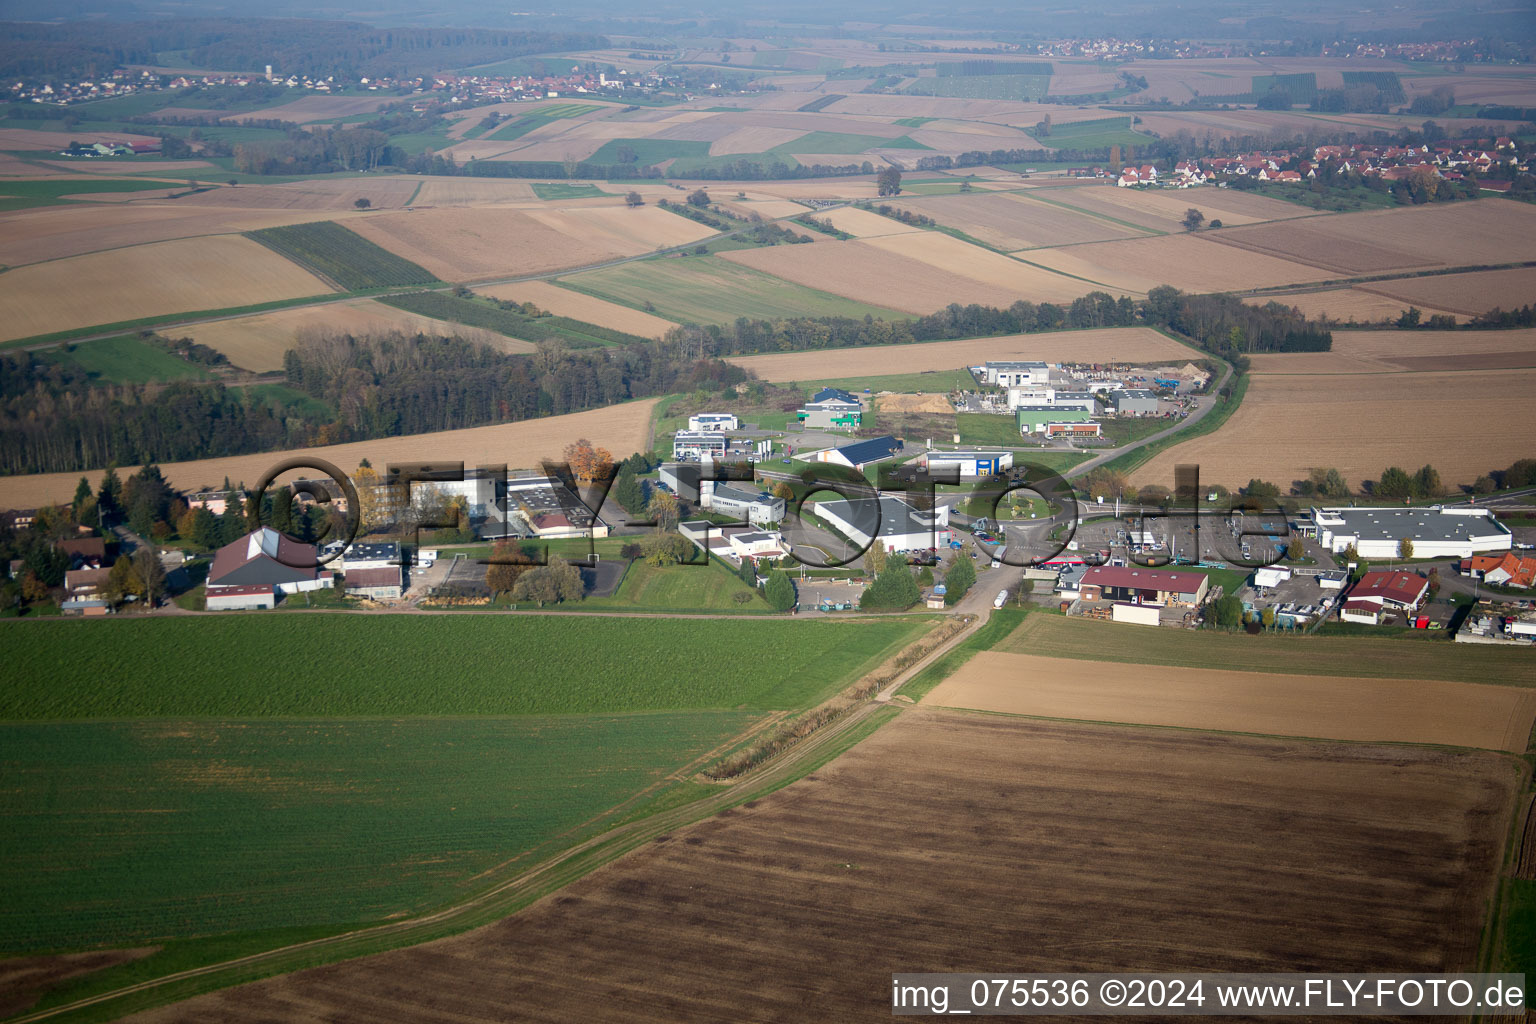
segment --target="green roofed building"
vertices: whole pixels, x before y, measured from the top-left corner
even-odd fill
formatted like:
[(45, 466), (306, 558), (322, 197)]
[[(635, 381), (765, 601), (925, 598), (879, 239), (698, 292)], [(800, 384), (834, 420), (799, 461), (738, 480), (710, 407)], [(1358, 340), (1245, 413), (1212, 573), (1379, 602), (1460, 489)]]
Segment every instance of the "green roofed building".
[(1052, 423), (1068, 423), (1091, 422), (1094, 415), (1086, 409), (1057, 406), (1031, 406), (1019, 406), (1015, 411), (1017, 425), (1021, 435), (1046, 432), (1046, 425)]

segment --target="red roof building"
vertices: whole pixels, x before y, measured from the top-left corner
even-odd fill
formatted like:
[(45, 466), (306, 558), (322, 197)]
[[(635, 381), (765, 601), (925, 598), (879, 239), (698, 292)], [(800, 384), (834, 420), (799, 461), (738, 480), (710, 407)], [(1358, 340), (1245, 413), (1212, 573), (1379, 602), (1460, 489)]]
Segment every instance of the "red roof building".
[(1428, 580), (1414, 572), (1395, 570), (1367, 572), (1349, 593), (1347, 605), (1365, 603), (1373, 605), (1377, 608), (1395, 608), (1415, 611), (1428, 595)]
[(285, 594), (329, 587), (333, 584), (333, 573), (319, 569), (316, 546), (298, 542), (268, 527), (262, 528), (217, 550), (208, 576), (207, 588), (210, 595), (225, 587), (265, 586)]
[(1174, 604), (1197, 605), (1202, 603), (1208, 591), (1208, 576), (1199, 573), (1167, 571), (1134, 566), (1122, 567), (1098, 566), (1087, 570), (1081, 581), (1081, 596), (1087, 600), (1106, 600), (1145, 604)]

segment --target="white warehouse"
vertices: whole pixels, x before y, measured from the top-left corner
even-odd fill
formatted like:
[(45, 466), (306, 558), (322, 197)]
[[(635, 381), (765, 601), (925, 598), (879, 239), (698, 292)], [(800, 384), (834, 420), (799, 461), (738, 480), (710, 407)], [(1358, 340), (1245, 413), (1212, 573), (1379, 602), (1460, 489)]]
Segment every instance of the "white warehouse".
[(1314, 533), (1323, 547), (1333, 553), (1341, 552), (1353, 544), (1361, 558), (1376, 560), (1400, 557), (1400, 543), (1405, 538), (1411, 540), (1414, 558), (1468, 558), (1475, 554), (1512, 550), (1512, 536), (1509, 529), (1494, 519), (1487, 508), (1340, 507), (1336, 508), (1315, 508), (1299, 522), (1303, 533)]
[(882, 493), (879, 497), (879, 519), (876, 523), (873, 502), (840, 500), (815, 503), (814, 513), (859, 546), (867, 546), (876, 538), (889, 550), (897, 552), (917, 552), (946, 547), (952, 538), (948, 525), (949, 507), (942, 505), (931, 511), (919, 510), (901, 498)]
[(734, 431), (740, 429), (738, 419), (735, 414), (725, 413), (700, 413), (690, 416), (688, 430), (695, 432), (724, 431)]

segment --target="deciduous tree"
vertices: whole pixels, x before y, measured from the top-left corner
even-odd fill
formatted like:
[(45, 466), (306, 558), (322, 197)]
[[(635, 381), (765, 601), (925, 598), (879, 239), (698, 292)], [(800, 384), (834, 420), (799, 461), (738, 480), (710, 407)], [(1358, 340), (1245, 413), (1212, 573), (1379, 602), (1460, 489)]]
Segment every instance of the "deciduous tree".
[(1182, 222), (1186, 230), (1192, 232), (1199, 230), (1205, 221), (1205, 216), (1198, 208), (1188, 208), (1184, 214)]
[(533, 559), (523, 551), (517, 543), (510, 539), (502, 539), (497, 541), (493, 547), (491, 564), (487, 569), (486, 583), (493, 594), (508, 593), (513, 592), (520, 577), (534, 567)]
[(564, 457), (578, 483), (587, 484), (606, 476), (614, 462), (613, 456), (607, 449), (594, 446), (587, 438), (581, 438), (564, 449)]
[(131, 561), (132, 577), (136, 591), (150, 608), (155, 607), (165, 592), (166, 574), (157, 551), (151, 547), (141, 547), (133, 553)]

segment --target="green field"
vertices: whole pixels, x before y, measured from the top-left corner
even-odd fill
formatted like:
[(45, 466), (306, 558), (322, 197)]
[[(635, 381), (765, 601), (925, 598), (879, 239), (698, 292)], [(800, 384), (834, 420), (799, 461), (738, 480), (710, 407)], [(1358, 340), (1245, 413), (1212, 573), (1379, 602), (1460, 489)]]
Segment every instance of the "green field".
[(621, 151), (627, 149), (636, 155), (635, 163), (638, 168), (661, 163), (671, 159), (708, 160), (710, 143), (701, 141), (660, 139), (610, 139), (585, 161), (592, 164), (618, 165), (627, 162), (620, 159)]
[(910, 80), (901, 90), (905, 94), (955, 98), (1027, 101), (1040, 99), (1046, 95), (1052, 80), (1048, 75), (989, 75), (918, 78)]
[(1435, 679), (1462, 682), (1484, 682), (1518, 686), (1536, 686), (1536, 676), (1524, 651), (1414, 640), (1367, 637), (1295, 637), (1273, 634), (1258, 635), (1180, 630), (1148, 630), (1128, 625), (1035, 614), (995, 649), (1050, 657), (1308, 675)]
[(405, 293), (383, 296), (378, 301), (427, 316), (495, 331), (511, 337), (533, 342), (556, 339), (573, 348), (645, 343), (651, 340), (612, 329), (564, 317), (550, 316), (531, 317), (478, 298), (461, 298), (442, 291)]
[[(126, 618), (104, 622), (57, 621), (13, 629), (7, 641), (7, 669), (0, 683), (0, 721), (68, 718), (477, 715), (597, 713), (723, 708), (776, 709), (802, 706), (818, 700), (915, 629), (914, 620), (882, 619), (835, 623), (751, 619), (713, 623), (706, 631), (687, 621), (598, 617), (475, 615), (399, 616), (300, 614), (232, 614), (226, 618)], [(316, 668), (312, 671), (296, 669), (295, 657)]]
[(1106, 417), (1100, 421), (1103, 437), (1117, 446), (1136, 442), (1154, 433), (1174, 426), (1183, 421), (1151, 417), (1147, 418), (1123, 418)]
[(611, 195), (594, 185), (583, 183), (532, 183), (532, 189), (540, 200), (553, 200), (599, 198)]
[(6, 953), (100, 945), (109, 947), (300, 925), (340, 927), (423, 911), (462, 898), (483, 884), (476, 877), (630, 799), (747, 726), (751, 712), (710, 711), (654, 714), (467, 719), (161, 719), (133, 722), (8, 723), (0, 726), (0, 768), (8, 781), (4, 820), (8, 838), (0, 857), (0, 950)]
[(247, 236), (336, 284), (341, 290), (350, 291), (372, 288), (436, 283), (436, 279), (423, 268), (392, 253), (335, 222), (320, 221), (248, 232)]
[(76, 366), (103, 383), (141, 383), (182, 379), (207, 379), (210, 375), (207, 370), (148, 343), (131, 334), (38, 351), (37, 356), (41, 359), (59, 364)]
[(1021, 446), (1023, 442), (1015, 416), (979, 413), (959, 413), (956, 417), (958, 430), (963, 443)]
[(726, 324), (740, 317), (768, 319), (827, 315), (905, 319), (907, 315), (805, 287), (712, 256), (645, 260), (564, 277), (558, 282), (568, 288), (644, 310), (649, 302), (659, 316), (677, 321), (704, 324)]
[(860, 134), (814, 131), (801, 137), (782, 144), (768, 151), (773, 153), (840, 154), (854, 155), (875, 149), (901, 149), (928, 150), (932, 148), (915, 141), (907, 136), (892, 138)]
[(0, 212), (42, 206), (55, 205), (76, 202), (63, 197), (72, 195), (95, 193), (116, 193), (173, 189), (177, 187), (174, 182), (133, 179), (105, 179), (98, 180), (0, 180)]
[(265, 402), (273, 411), (315, 418), (330, 418), (335, 416), (335, 410), (324, 401), (284, 384), (259, 384), (246, 387), (247, 395)]
[(1130, 117), (1115, 117), (1065, 124), (1053, 125), (1048, 136), (1034, 136), (1052, 147), (1072, 149), (1106, 149), (1114, 145), (1125, 147), (1143, 146), (1153, 141), (1152, 137), (1132, 132)]
[(577, 103), (561, 103), (538, 108), (528, 113), (509, 119), (487, 134), (483, 138), (496, 141), (509, 141), (517, 139), (543, 125), (556, 121), (576, 117), (601, 108), (597, 105)]
[[(721, 563), (712, 559), (708, 565), (678, 565), (657, 567), (638, 560), (631, 564), (617, 592), (611, 597), (585, 599), (580, 606), (582, 610), (645, 610), (734, 613), (767, 613), (771, 611), (767, 603)], [(753, 600), (738, 604), (732, 599), (738, 594), (749, 594)]]

